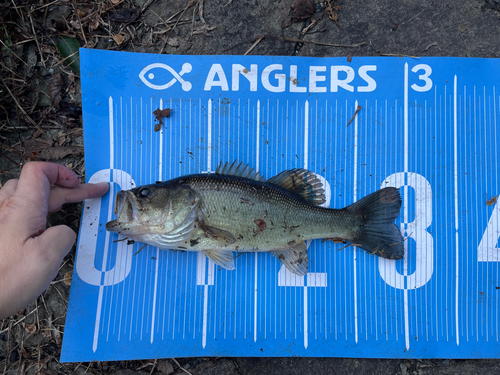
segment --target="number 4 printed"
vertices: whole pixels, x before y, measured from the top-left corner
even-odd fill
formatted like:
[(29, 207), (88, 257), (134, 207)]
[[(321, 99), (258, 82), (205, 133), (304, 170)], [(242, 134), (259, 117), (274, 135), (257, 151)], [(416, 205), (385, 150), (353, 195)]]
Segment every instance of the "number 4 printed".
[(495, 205), (492, 213), (489, 220), (485, 231), (479, 244), (478, 249), (478, 262), (496, 262), (500, 261), (500, 248), (498, 245), (500, 237), (500, 201), (497, 201)]

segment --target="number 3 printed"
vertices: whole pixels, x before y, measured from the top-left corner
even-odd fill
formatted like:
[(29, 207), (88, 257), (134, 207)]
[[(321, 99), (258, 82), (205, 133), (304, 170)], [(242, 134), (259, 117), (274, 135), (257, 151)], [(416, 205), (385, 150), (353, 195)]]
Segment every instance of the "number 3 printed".
[(415, 66), (414, 66), (411, 71), (415, 73), (416, 73), (420, 70), (424, 70), (424, 74), (419, 75), (419, 79), (425, 82), (424, 86), (419, 86), (416, 84), (411, 85), (411, 87), (414, 91), (421, 92), (429, 91), (432, 87), (433, 84), (431, 79), (428, 77), (431, 75), (432, 71), (431, 67), (429, 65), (423, 64), (419, 64)]
[[(390, 176), (382, 183), (382, 187), (391, 186), (397, 188), (412, 188), (415, 193), (415, 217), (413, 222), (406, 224), (409, 238), (405, 242), (405, 248), (407, 251), (407, 244), (410, 238), (415, 241), (416, 253), (415, 271), (411, 274), (407, 276), (406, 261), (405, 266), (404, 274), (400, 274), (397, 270), (395, 261), (382, 258), (379, 259), (379, 271), (381, 276), (388, 285), (398, 289), (412, 289), (419, 288), (426, 284), (430, 279), (433, 273), (434, 260), (434, 248), (432, 235), (428, 232), (428, 228), (432, 223), (432, 191), (430, 183), (423, 176), (416, 173), (410, 173), (400, 172)], [(407, 184), (404, 183), (405, 173), (407, 177)], [(407, 206), (409, 202), (403, 202)]]

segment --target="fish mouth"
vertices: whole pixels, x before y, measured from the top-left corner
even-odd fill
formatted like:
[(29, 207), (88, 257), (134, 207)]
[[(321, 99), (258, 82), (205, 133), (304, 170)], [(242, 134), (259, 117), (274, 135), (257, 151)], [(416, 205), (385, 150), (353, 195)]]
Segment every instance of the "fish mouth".
[(123, 233), (127, 232), (135, 221), (138, 220), (142, 213), (142, 207), (133, 193), (121, 190), (123, 191), (118, 192), (115, 199), (115, 205), (114, 214), (117, 215), (117, 219), (107, 222), (105, 228), (111, 232)]

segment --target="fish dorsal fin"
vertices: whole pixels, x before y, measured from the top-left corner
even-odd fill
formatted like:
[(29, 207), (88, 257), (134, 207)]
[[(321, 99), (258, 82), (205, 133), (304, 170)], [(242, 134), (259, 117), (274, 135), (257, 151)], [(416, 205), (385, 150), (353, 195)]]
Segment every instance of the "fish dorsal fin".
[(241, 162), (238, 164), (236, 160), (232, 163), (227, 162), (224, 164), (220, 162), (215, 172), (218, 174), (246, 178), (258, 181), (262, 181), (263, 177), (259, 173), (254, 170), (254, 168), (250, 168), (249, 165), (245, 165)]
[(314, 205), (318, 206), (322, 204), (326, 201), (324, 189), (322, 183), (316, 174), (305, 169), (296, 168), (291, 170), (286, 170), (268, 180), (268, 182), (279, 186), (293, 193), (301, 198), (308, 203)]

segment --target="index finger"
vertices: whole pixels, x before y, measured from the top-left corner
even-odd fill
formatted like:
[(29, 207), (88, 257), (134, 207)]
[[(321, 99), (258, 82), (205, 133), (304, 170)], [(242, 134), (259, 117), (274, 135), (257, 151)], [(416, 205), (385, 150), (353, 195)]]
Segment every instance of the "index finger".
[(80, 181), (76, 174), (64, 166), (57, 164), (45, 162), (28, 162), (23, 168), (21, 172), (16, 190), (15, 195), (23, 199), (34, 203), (42, 210), (47, 212), (51, 185), (56, 185), (69, 188), (77, 187), (80, 183)]

